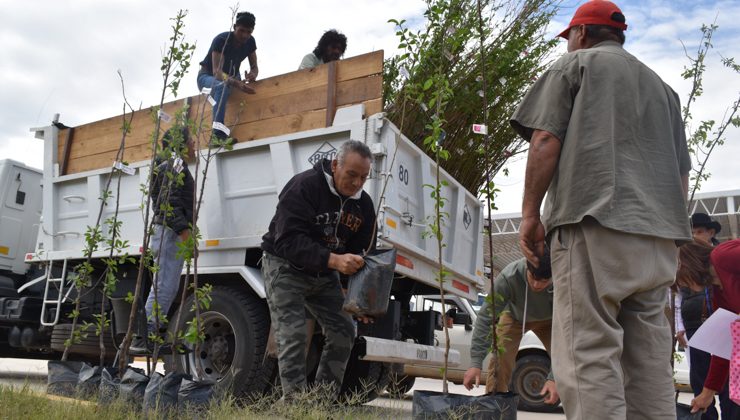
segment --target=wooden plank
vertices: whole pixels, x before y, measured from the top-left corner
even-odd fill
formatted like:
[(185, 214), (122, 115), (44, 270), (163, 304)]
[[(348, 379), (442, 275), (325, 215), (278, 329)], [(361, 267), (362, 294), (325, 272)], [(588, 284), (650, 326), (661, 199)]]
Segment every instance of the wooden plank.
[[(320, 86), (326, 85), (329, 65), (320, 65), (314, 68), (300, 70), (256, 81), (249, 85), (255, 89), (256, 93), (247, 97), (247, 101), (256, 100), (293, 93)], [(337, 81), (340, 82), (382, 73), (383, 67), (383, 50), (373, 52), (337, 61)]]
[(383, 70), (383, 50), (377, 51), (346, 59), (341, 60), (337, 62), (337, 81), (340, 82), (376, 74), (382, 74)]
[(337, 102), (337, 69), (336, 60), (328, 64), (327, 92), (326, 109), (326, 121), (325, 126), (328, 127), (332, 124), (336, 110)]
[[(365, 106), (365, 109), (363, 117), (366, 118), (375, 114), (382, 112), (383, 108), (382, 103), (382, 98), (381, 98), (371, 100), (362, 102)], [(349, 105), (340, 106), (340, 108), (351, 106), (356, 104), (347, 104)]]
[[(314, 87), (301, 91), (259, 100), (249, 101), (246, 94), (239, 92), (233, 93), (227, 106), (225, 119), (226, 125), (230, 127), (242, 123), (251, 122), (313, 110), (326, 109), (327, 85), (322, 86)], [(211, 108), (207, 108), (206, 117), (209, 122)]]
[[(249, 101), (249, 95), (239, 92), (232, 94), (226, 111), (225, 122), (230, 127), (244, 123), (290, 115), (318, 109), (326, 109), (327, 105), (326, 99), (328, 95), (328, 84), (285, 95), (281, 95), (258, 101)], [(372, 76), (337, 83), (336, 104), (341, 105), (352, 103), (360, 103), (366, 100), (380, 98), (382, 94), (382, 76)], [(206, 125), (210, 126), (211, 114), (211, 108), (206, 105), (204, 116)]]
[(58, 163), (62, 161), (64, 157), (64, 143), (63, 139), (66, 139), (69, 128), (65, 128), (67, 129), (60, 129), (58, 133), (57, 157), (57, 163)]
[(74, 127), (71, 127), (65, 130), (67, 131), (66, 138), (64, 142), (64, 148), (61, 161), (60, 168), (60, 175), (65, 175), (67, 172), (68, 163), (70, 158), (70, 151), (74, 133)]
[[(94, 143), (94, 150), (100, 147), (112, 149), (113, 148), (117, 149), (120, 143), (122, 123), (122, 118), (120, 115), (115, 117), (109, 118), (92, 123), (76, 126), (76, 132), (75, 144), (78, 141), (82, 142), (86, 140), (96, 140), (100, 143)], [(136, 128), (140, 121), (150, 122), (151, 108), (147, 108), (135, 112), (132, 124)], [(83, 151), (88, 149), (92, 145), (88, 143), (84, 143), (85, 147)], [(72, 158), (76, 157), (75, 152), (76, 146), (73, 145)], [(113, 144), (107, 146), (106, 142), (113, 142)]]
[[(249, 141), (285, 134), (320, 128), (324, 127), (326, 110), (320, 109), (263, 120), (238, 125), (234, 127), (232, 133), (240, 142)], [(116, 151), (109, 151), (70, 160), (70, 173), (74, 173), (111, 166), (116, 156)], [(129, 146), (125, 148), (124, 160), (131, 163), (150, 159), (151, 148), (149, 144), (140, 144), (142, 145)], [(378, 98), (362, 102), (365, 106), (365, 118), (382, 111), (382, 99)], [(207, 138), (210, 134), (210, 128), (203, 135)], [(338, 108), (354, 105), (354, 103), (338, 106)]]
[[(80, 126), (75, 128), (75, 139), (72, 145), (70, 158), (74, 159), (85, 156), (92, 152), (117, 151), (120, 145), (122, 133), (121, 129), (122, 124), (121, 115), (112, 119), (104, 120), (104, 123)], [(136, 112), (131, 123), (130, 131), (126, 138), (126, 146), (144, 144), (150, 144), (152, 133), (155, 127), (150, 108)], [(179, 100), (165, 104), (164, 110), (173, 117), (181, 108), (186, 100)], [(160, 128), (162, 132), (171, 125), (163, 122)]]
[(320, 86), (326, 84), (326, 79), (328, 71), (327, 66), (320, 66), (310, 69), (305, 69), (256, 81), (249, 84), (257, 93), (247, 96), (252, 100), (260, 100), (276, 96), (293, 93)]
[[(237, 125), (232, 132), (235, 138), (242, 142), (256, 140), (278, 135), (320, 128), (324, 127), (325, 110), (314, 110), (301, 113), (284, 116)], [(365, 106), (365, 117), (373, 115), (382, 111), (382, 98), (378, 98), (362, 102)], [(337, 107), (340, 108), (356, 105), (356, 103), (347, 104)]]
[(337, 106), (361, 103), (368, 100), (382, 98), (382, 76), (372, 76), (359, 79), (356, 79), (338, 83), (337, 88)]
[(241, 142), (255, 140), (279, 135), (320, 128), (324, 127), (326, 111), (322, 110), (313, 110), (300, 113), (247, 123), (241, 124), (233, 128), (232, 135)]
[[(85, 171), (104, 168), (111, 167), (116, 157), (117, 151), (107, 151), (72, 159), (69, 161), (69, 173), (77, 173)], [(143, 144), (139, 145), (125, 147), (123, 160), (130, 163), (136, 162), (149, 159), (151, 155), (151, 146), (148, 144)]]

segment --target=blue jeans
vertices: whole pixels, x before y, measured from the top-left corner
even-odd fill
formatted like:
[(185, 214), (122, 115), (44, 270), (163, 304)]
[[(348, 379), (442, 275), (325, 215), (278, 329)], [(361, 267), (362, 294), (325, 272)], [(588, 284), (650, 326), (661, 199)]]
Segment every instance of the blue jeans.
[[(157, 290), (157, 301), (160, 309), (159, 313), (163, 315), (167, 314), (176, 296), (179, 286), (184, 260), (177, 257), (178, 245), (182, 241), (178, 234), (171, 229), (155, 223), (153, 235), (151, 239), (150, 248), (153, 252), (155, 261), (159, 266), (159, 271), (154, 275), (154, 280), (145, 305), (149, 333), (156, 332), (156, 314), (152, 308), (155, 301), (155, 286)], [(162, 326), (164, 320), (160, 320), (159, 325)]]
[(216, 103), (213, 107), (213, 122), (224, 123), (226, 106), (231, 90), (225, 82), (217, 80), (213, 75), (203, 73), (198, 75), (197, 80), (197, 85), (199, 90), (202, 90), (204, 87), (211, 88), (210, 96), (213, 97)]

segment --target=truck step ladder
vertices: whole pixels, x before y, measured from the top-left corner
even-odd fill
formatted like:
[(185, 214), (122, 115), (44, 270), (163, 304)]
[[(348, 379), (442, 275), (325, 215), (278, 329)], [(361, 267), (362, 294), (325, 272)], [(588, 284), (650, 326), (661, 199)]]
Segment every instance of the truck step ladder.
[[(41, 311), (40, 320), (41, 325), (46, 326), (53, 326), (58, 323), (60, 315), (62, 302), (66, 299), (64, 292), (66, 278), (67, 260), (66, 257), (63, 261), (63, 266), (60, 278), (53, 278), (53, 267), (54, 261), (49, 261), (49, 265), (47, 267), (46, 282)], [(50, 284), (58, 283), (56, 299), (49, 299)], [(47, 322), (47, 310), (51, 307), (55, 307), (55, 312), (53, 322)]]

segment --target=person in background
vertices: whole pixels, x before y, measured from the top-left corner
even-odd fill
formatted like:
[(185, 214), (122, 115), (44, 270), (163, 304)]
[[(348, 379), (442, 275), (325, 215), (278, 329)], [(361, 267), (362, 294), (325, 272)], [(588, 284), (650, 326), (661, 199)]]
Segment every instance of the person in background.
[[(677, 245), (691, 240), (686, 200), (691, 161), (687, 146), (678, 95), (656, 73), (624, 49), (626, 18), (617, 5), (609, 1), (596, 0), (583, 3), (576, 11), (568, 27), (558, 35), (568, 40), (567, 53), (559, 59), (533, 84), (511, 119), (512, 128), (530, 143), (519, 232), (521, 252), (536, 266), (548, 240), (551, 248), (554, 294), (552, 345), (552, 369), (568, 420), (644, 418), (654, 420), (676, 420), (671, 354), (672, 332), (664, 310), (668, 287), (675, 282), (678, 251)], [(547, 191), (547, 197), (542, 218), (539, 212)]]
[[(549, 354), (551, 340), (553, 297), (550, 262), (546, 252), (538, 267), (534, 267), (523, 258), (506, 266), (494, 281), (495, 294), (487, 297), (479, 311), (474, 327), (470, 353), (471, 367), (465, 372), (463, 384), (469, 391), (480, 383), (482, 364), (491, 347), (491, 336), (493, 320), (493, 313), (490, 302), (494, 301), (498, 340), (505, 349), (499, 360), (498, 381), (495, 390), (492, 378), (493, 369), (489, 368), (489, 375), (486, 382), (487, 393), (508, 391), (520, 343), (524, 333), (529, 330), (533, 331), (544, 345)], [(547, 404), (555, 404), (560, 400), (551, 374), (547, 379), (541, 392)]]
[(345, 35), (333, 29), (327, 31), (323, 34), (314, 50), (303, 58), (299, 66), (299, 70), (314, 68), (321, 64), (339, 60), (345, 53), (347, 46), (347, 39)]
[[(706, 213), (694, 213), (691, 217), (692, 235), (695, 240), (700, 240), (715, 246), (720, 243), (715, 236), (720, 232), (722, 227), (720, 223), (712, 219)], [(675, 299), (675, 311), (676, 339), (682, 347), (688, 347), (688, 341), (686, 337), (686, 331), (683, 320), (683, 310), (682, 312), (683, 297), (683, 293), (677, 293)]]
[(456, 308), (452, 308), (448, 310), (447, 310), (444, 316), (444, 322), (447, 328), (453, 328), (454, 326), (454, 320), (457, 315), (457, 310)]
[[(719, 244), (713, 248), (706, 243), (698, 240), (693, 243), (682, 246), (680, 257), (679, 279), (688, 278), (694, 279), (706, 286), (708, 297), (702, 304), (707, 306), (707, 316), (720, 307), (736, 314), (740, 313), (740, 238)], [(729, 361), (713, 355), (707, 360), (708, 364), (702, 364), (703, 359), (697, 358), (699, 354), (692, 347), (691, 380), (696, 397), (692, 401), (692, 413), (707, 409), (708, 418), (718, 418), (714, 406), (715, 395), (719, 394), (721, 416), (723, 420), (735, 420), (740, 418), (740, 407), (729, 399), (728, 390)], [(694, 371), (699, 377), (702, 370), (707, 369), (703, 381), (694, 389)]]
[[(256, 42), (252, 34), (255, 27), (255, 16), (248, 12), (241, 12), (236, 15), (233, 31), (221, 33), (214, 38), (204, 59), (199, 63), (201, 67), (197, 77), (198, 89), (211, 88), (210, 95), (215, 101), (213, 108), (214, 136), (222, 139), (228, 136), (219, 125), (224, 125), (227, 102), (232, 88), (237, 88), (246, 93), (253, 94), (255, 90), (247, 84), (256, 80), (259, 72), (257, 63)], [(241, 63), (246, 57), (249, 61), (250, 71), (245, 73), (245, 79), (241, 79), (240, 71)]]
[[(131, 354), (149, 354), (153, 349), (153, 343), (148, 336), (158, 334), (157, 325), (161, 330), (166, 324), (166, 316), (176, 296), (179, 287), (184, 261), (179, 252), (179, 244), (188, 240), (191, 234), (191, 226), (193, 222), (194, 180), (188, 168), (188, 162), (195, 162), (195, 148), (187, 128), (179, 130), (170, 129), (163, 135), (162, 142), (163, 154), (169, 154), (168, 159), (158, 158), (154, 161), (156, 166), (150, 189), (150, 198), (152, 202), (154, 230), (149, 247), (159, 268), (153, 278), (153, 283), (145, 304), (147, 323), (148, 337), (139, 337), (133, 340), (130, 348)], [(175, 181), (182, 175), (182, 182)]]
[(692, 235), (693, 233), (694, 238), (698, 238), (715, 246), (719, 244), (719, 242), (715, 236), (721, 231), (722, 227), (720, 223), (714, 220), (708, 215), (704, 213), (694, 213), (691, 217)]

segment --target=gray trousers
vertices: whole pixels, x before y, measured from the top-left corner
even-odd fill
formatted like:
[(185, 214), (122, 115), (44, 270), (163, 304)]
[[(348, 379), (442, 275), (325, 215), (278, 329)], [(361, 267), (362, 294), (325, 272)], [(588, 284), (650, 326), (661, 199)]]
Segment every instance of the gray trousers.
[(306, 325), (306, 310), (312, 315), (321, 327), (325, 341), (316, 376), (316, 383), (329, 385), (335, 394), (341, 385), (355, 336), (355, 326), (350, 316), (342, 310), (343, 297), (339, 280), (335, 273), (325, 276), (313, 276), (293, 269), (286, 260), (265, 252), (262, 261), (262, 271), (266, 285), (266, 294), (272, 322), (277, 340), (279, 372), (284, 395), (289, 397), (293, 393), (306, 390), (306, 344), (307, 340)]
[[(184, 260), (177, 257), (178, 244), (182, 242), (179, 236), (170, 228), (155, 223), (150, 246), (159, 269), (154, 278), (145, 306), (149, 334), (156, 331), (156, 316), (161, 315), (166, 316), (176, 296), (180, 283)], [(155, 286), (157, 288), (156, 301), (160, 311), (154, 311), (155, 295)], [(164, 319), (160, 319), (158, 324), (162, 327)]]
[(554, 286), (554, 307), (552, 329), (552, 368), (566, 416), (570, 420), (611, 419), (675, 420), (676, 416), (672, 372), (670, 364), (672, 336), (664, 311), (667, 289), (675, 279), (678, 251), (673, 240), (626, 233), (604, 228), (593, 219), (588, 218), (580, 223), (555, 228), (551, 242), (552, 267)]

